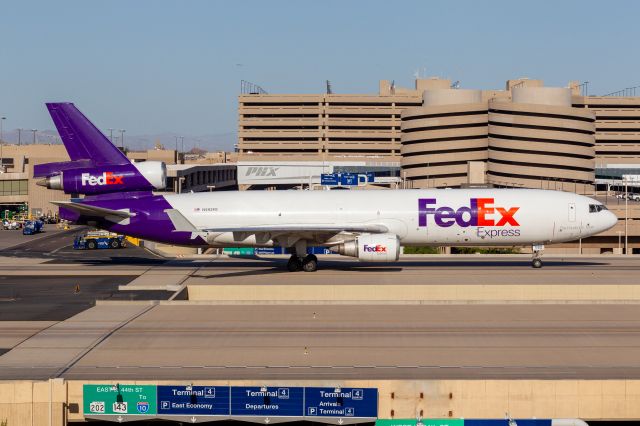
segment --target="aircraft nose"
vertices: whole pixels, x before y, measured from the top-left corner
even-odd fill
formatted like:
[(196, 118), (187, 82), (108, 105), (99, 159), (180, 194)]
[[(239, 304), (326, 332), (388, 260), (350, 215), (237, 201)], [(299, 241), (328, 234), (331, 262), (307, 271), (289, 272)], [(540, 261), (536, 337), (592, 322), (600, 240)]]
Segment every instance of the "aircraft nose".
[(604, 230), (607, 230), (613, 227), (618, 223), (618, 219), (616, 215), (610, 211), (605, 211), (606, 215), (604, 215), (603, 220)]

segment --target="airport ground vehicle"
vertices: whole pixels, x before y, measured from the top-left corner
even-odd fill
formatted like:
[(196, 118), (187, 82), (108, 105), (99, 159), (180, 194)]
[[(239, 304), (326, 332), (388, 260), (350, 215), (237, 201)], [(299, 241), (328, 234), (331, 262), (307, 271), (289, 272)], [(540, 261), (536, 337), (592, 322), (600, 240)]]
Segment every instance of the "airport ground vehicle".
[(531, 266), (541, 268), (540, 254), (545, 244), (578, 240), (604, 231), (617, 224), (617, 217), (599, 201), (573, 193), (538, 189), (488, 188), (370, 191), (235, 191), (155, 195), (152, 191), (166, 187), (166, 166), (160, 162), (133, 163), (116, 147), (71, 103), (52, 103), (47, 106), (72, 161), (34, 165), (34, 176), (43, 178), (38, 184), (70, 194), (85, 194), (85, 199), (52, 202), (60, 207), (60, 217), (79, 224), (85, 224), (147, 240), (192, 247), (286, 247), (292, 254), (287, 266), (289, 270), (313, 272), (317, 269), (317, 257), (307, 252), (309, 246), (328, 247), (332, 252), (370, 262), (389, 262), (398, 260), (401, 246), (531, 246), (534, 253)]
[(44, 222), (40, 220), (29, 220), (24, 222), (24, 225), (22, 231), (24, 236), (25, 235), (32, 235), (38, 233), (43, 232), (44, 228)]
[(92, 231), (86, 233), (77, 235), (74, 239), (73, 248), (77, 250), (94, 249), (114, 249), (126, 247), (126, 241), (124, 236), (106, 231)]
[(8, 220), (6, 219), (2, 221), (2, 229), (7, 230), (16, 230), (21, 229), (22, 225), (22, 223), (18, 221), (14, 220)]

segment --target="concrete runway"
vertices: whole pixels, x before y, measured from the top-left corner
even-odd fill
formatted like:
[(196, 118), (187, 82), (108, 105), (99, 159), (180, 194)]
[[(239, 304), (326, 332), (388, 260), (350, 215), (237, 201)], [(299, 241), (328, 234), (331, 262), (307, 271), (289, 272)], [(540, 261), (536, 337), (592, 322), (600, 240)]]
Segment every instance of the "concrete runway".
[(162, 264), (164, 260), (144, 249), (130, 244), (126, 248), (118, 249), (82, 250), (74, 250), (72, 246), (75, 234), (86, 231), (86, 227), (75, 227), (70, 230), (63, 230), (55, 229), (53, 225), (45, 225), (45, 232), (29, 236), (23, 235), (21, 231), (0, 231), (0, 257), (24, 259), (34, 259), (56, 263), (100, 264), (107, 263), (154, 264)]
[(138, 379), (401, 379), (640, 379), (640, 317), (636, 306), (586, 305), (488, 306), (266, 306), (196, 306), (167, 302), (159, 305), (135, 304), (101, 304), (68, 321), (53, 326), (0, 357), (0, 379), (62, 377), (69, 379), (133, 380)]
[(253, 259), (233, 259), (223, 258), (202, 264), (189, 280), (190, 285), (208, 284), (261, 285), (277, 284), (282, 285), (323, 285), (327, 283), (357, 285), (384, 284), (389, 285), (416, 284), (511, 284), (530, 285), (549, 284), (578, 285), (593, 284), (618, 285), (639, 283), (640, 260), (636, 258), (612, 257), (550, 257), (545, 260), (545, 266), (541, 269), (531, 269), (529, 256), (408, 256), (395, 263), (370, 263), (334, 256), (320, 258), (320, 269), (314, 273), (298, 272), (294, 273), (286, 272), (286, 257), (268, 257)]
[[(289, 379), (477, 379), (484, 378), (591, 379), (640, 378), (640, 262), (634, 257), (547, 257), (544, 269), (532, 270), (527, 256), (406, 257), (396, 264), (367, 264), (346, 258), (322, 257), (318, 273), (286, 273), (286, 257), (236, 258), (224, 256), (169, 260), (161, 259), (143, 249), (72, 251), (69, 246), (73, 233), (49, 235), (2, 251), (0, 258), (0, 317), (13, 321), (0, 322), (0, 344), (14, 349), (0, 355), (0, 379), (43, 379), (51, 377), (105, 380), (163, 379), (177, 380), (216, 379), (278, 380)], [(148, 302), (167, 296), (171, 293), (140, 290), (150, 283), (161, 287), (166, 282), (209, 293), (197, 301)], [(346, 288), (356, 289), (357, 300), (339, 300), (339, 293)], [(70, 281), (81, 282), (82, 295), (74, 295)], [(616, 304), (602, 296), (609, 294), (628, 298)], [(415, 299), (412, 292), (416, 289), (435, 299)], [(128, 292), (116, 292), (117, 285), (132, 282)], [(476, 289), (488, 298), (469, 300)], [(251, 300), (259, 289), (265, 300)], [(95, 299), (111, 299), (92, 306)], [(309, 300), (295, 302), (305, 293)], [(376, 293), (375, 303), (366, 300)], [(491, 302), (503, 297), (504, 304)]]

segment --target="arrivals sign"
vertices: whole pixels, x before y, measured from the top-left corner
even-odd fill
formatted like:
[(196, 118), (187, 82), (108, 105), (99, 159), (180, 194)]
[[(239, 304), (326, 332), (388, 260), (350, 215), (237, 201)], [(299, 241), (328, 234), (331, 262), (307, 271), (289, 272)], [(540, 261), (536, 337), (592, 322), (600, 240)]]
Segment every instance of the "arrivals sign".
[(83, 407), (85, 415), (103, 415), (126, 416), (157, 415), (156, 394), (156, 386), (152, 385), (99, 385), (85, 384), (83, 387)]
[(305, 416), (310, 417), (358, 418), (369, 418), (373, 419), (377, 418), (378, 408), (378, 394), (377, 389), (369, 388), (331, 388), (322, 387), (318, 388), (305, 388)]

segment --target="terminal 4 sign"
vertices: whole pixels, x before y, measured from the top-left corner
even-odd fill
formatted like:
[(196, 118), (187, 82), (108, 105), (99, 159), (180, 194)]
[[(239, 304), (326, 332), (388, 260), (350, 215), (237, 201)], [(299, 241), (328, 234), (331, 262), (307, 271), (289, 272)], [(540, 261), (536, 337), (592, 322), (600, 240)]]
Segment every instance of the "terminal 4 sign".
[(304, 409), (304, 388), (300, 387), (231, 387), (231, 416), (244, 416), (265, 418), (269, 417), (271, 421), (276, 420), (272, 418), (287, 417), (303, 417)]
[(305, 388), (305, 416), (310, 417), (356, 418), (377, 418), (378, 408), (378, 394), (377, 389), (369, 388)]
[(163, 418), (192, 423), (229, 419), (258, 422), (263, 424), (302, 420), (310, 420), (341, 425), (374, 421), (377, 417), (378, 407), (378, 391), (374, 388), (292, 387), (277, 386), (269, 387), (244, 387), (177, 385), (119, 385), (83, 385), (84, 397), (83, 413), (86, 418), (96, 418), (122, 422), (137, 420), (142, 416), (149, 418)]
[(197, 415), (218, 416), (223, 416), (228, 417), (230, 409), (229, 404), (229, 386), (157, 386), (157, 411), (159, 416), (193, 416)]

